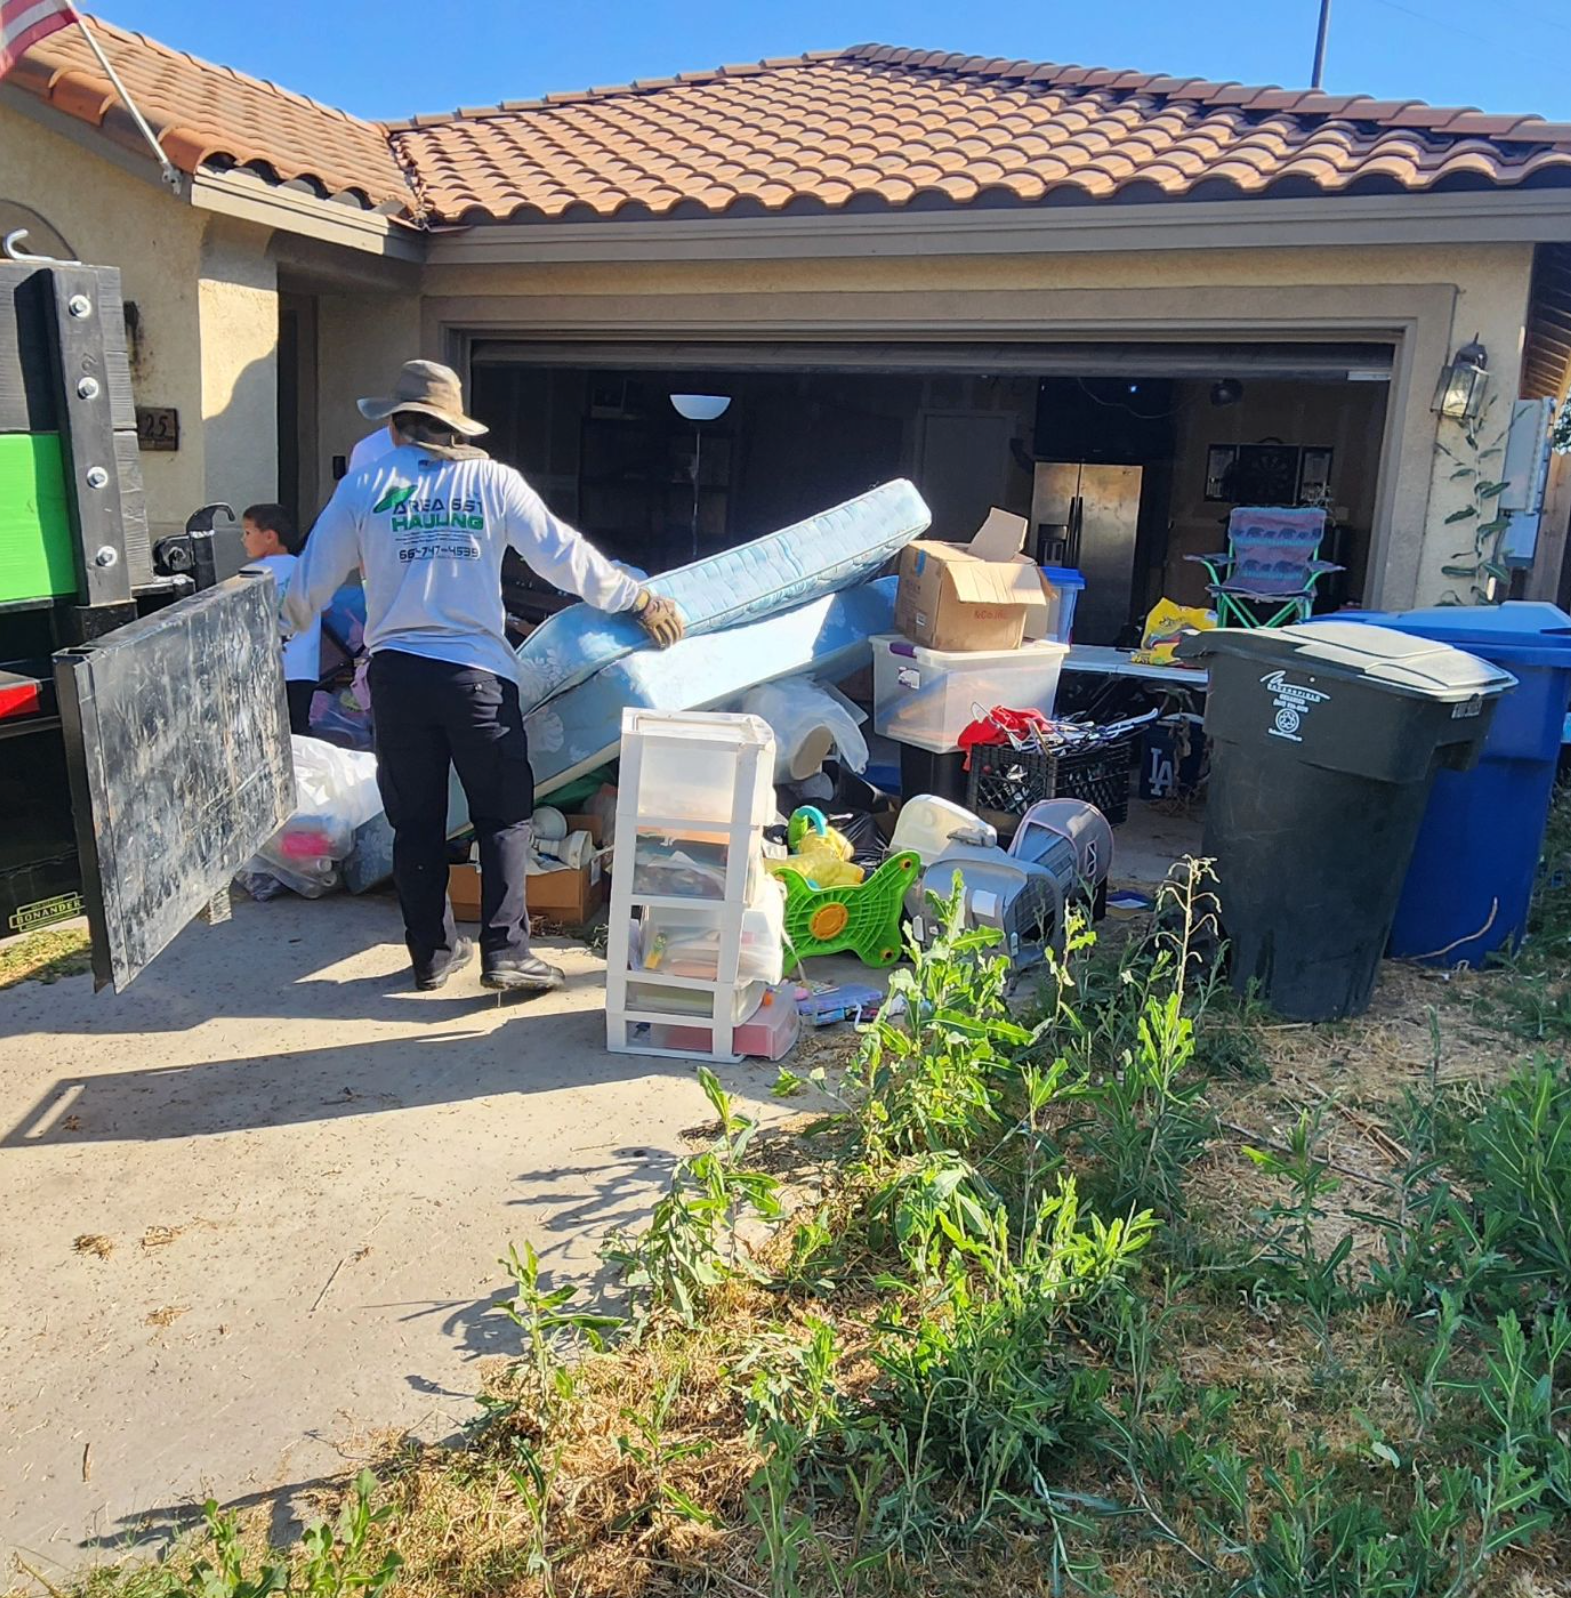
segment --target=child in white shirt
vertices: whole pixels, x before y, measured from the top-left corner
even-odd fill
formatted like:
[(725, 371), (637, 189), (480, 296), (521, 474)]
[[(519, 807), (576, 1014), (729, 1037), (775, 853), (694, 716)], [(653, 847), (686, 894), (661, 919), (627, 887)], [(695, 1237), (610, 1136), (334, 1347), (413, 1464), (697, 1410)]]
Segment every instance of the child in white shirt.
[[(249, 566), (272, 571), (280, 599), (286, 594), (296, 570), (301, 539), (287, 511), (279, 504), (256, 504), (245, 509), (242, 519), (242, 535)], [(319, 676), (321, 627), (319, 615), (313, 625), (301, 630), (283, 644), (283, 663), (291, 733), (308, 736), (310, 708)]]

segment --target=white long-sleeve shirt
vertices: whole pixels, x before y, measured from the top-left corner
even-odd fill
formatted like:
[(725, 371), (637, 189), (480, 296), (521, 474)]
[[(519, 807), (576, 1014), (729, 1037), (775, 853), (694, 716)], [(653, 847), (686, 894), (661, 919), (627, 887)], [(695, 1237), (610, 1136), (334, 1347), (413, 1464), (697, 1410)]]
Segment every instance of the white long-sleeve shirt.
[(506, 639), (500, 577), (504, 550), (511, 545), (543, 579), (604, 611), (626, 611), (637, 601), (641, 585), (607, 561), (582, 535), (553, 515), (516, 470), (489, 459), (453, 460), (432, 456), (417, 445), (405, 444), (343, 478), (311, 532), (282, 606), (285, 625), (297, 632), (306, 629), (357, 565), (363, 571), (366, 597), (365, 641), (370, 652), (397, 651), (488, 670), (505, 679), (515, 678), (515, 656)]
[[(321, 619), (317, 617), (293, 632), (282, 648), (284, 674), (286, 681), (317, 681), (320, 674)], [(286, 553), (248, 561), (247, 568), (271, 571), (280, 600), (286, 597), (299, 564), (296, 555)]]
[(395, 448), (389, 427), (384, 424), (381, 428), (357, 441), (349, 454), (346, 476), (353, 473), (372, 463)]

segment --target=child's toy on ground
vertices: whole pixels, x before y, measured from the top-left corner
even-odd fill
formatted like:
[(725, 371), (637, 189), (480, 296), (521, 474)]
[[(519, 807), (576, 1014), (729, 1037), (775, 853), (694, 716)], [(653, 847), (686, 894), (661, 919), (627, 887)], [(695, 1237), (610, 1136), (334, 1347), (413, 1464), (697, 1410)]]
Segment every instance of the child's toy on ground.
[(865, 883), (815, 888), (790, 861), (775, 863), (776, 873), (786, 889), (786, 972), (796, 971), (804, 957), (854, 951), (865, 965), (880, 967), (894, 964), (901, 955), (901, 912), (906, 891), (916, 878), (921, 864), (915, 851), (903, 851), (888, 858)]
[(814, 1027), (823, 1027), (847, 1020), (858, 1022), (871, 1019), (882, 1006), (885, 996), (879, 989), (863, 984), (829, 984), (798, 990), (796, 1004), (802, 1020)]
[(852, 860), (853, 846), (845, 836), (829, 824), (822, 811), (812, 806), (801, 806), (792, 813), (788, 829), (789, 859), (782, 861), (766, 861), (767, 868), (778, 875), (783, 870), (798, 872), (811, 886), (822, 888), (859, 885), (864, 881), (865, 871)]

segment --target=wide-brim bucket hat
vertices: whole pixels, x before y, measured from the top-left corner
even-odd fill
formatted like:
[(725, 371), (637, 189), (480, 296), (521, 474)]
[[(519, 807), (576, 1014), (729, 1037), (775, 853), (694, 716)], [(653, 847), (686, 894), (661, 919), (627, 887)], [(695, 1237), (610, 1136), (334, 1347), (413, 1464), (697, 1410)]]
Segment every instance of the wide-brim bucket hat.
[(357, 403), (361, 414), (369, 420), (382, 421), (401, 411), (415, 412), (433, 417), (467, 437), (477, 437), (490, 429), (464, 412), (461, 381), (454, 369), (430, 360), (410, 360), (401, 366), (392, 396), (360, 398)]

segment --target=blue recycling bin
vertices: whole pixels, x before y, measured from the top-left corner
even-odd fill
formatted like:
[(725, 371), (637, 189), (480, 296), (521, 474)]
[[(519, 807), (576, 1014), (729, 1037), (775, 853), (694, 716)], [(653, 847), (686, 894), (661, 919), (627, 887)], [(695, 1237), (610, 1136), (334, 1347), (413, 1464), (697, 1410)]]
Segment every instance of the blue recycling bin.
[(1481, 965), (1489, 954), (1516, 945), (1524, 936), (1571, 697), (1571, 615), (1548, 603), (1510, 602), (1490, 607), (1438, 607), (1393, 613), (1341, 612), (1334, 619), (1363, 621), (1444, 642), (1504, 668), (1518, 678), (1518, 687), (1502, 697), (1476, 767), (1467, 772), (1444, 770), (1438, 772), (1401, 894), (1387, 953), (1443, 965)]

